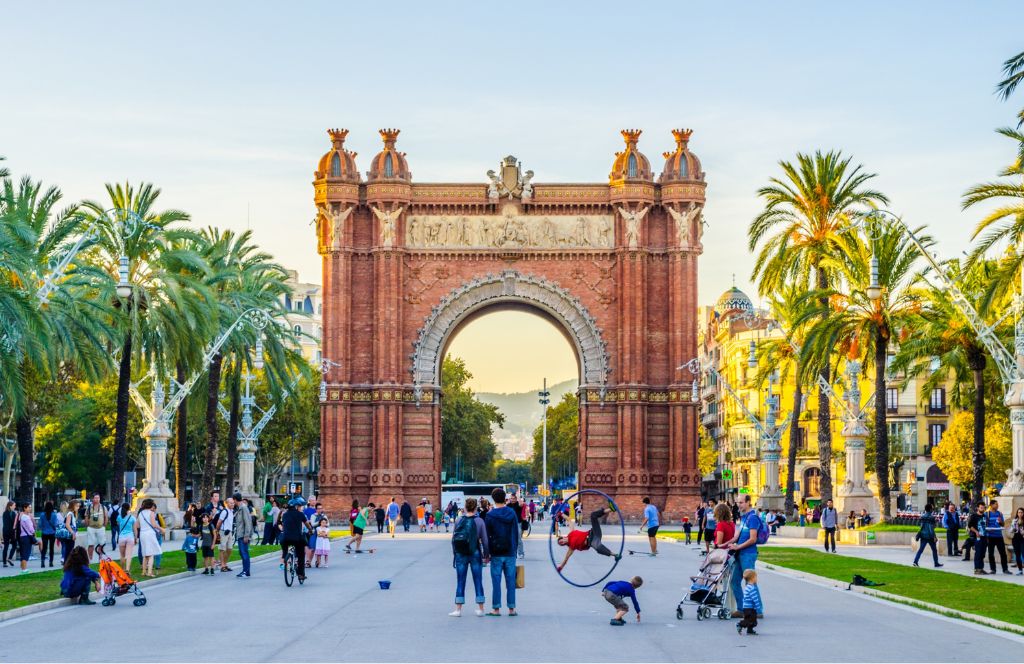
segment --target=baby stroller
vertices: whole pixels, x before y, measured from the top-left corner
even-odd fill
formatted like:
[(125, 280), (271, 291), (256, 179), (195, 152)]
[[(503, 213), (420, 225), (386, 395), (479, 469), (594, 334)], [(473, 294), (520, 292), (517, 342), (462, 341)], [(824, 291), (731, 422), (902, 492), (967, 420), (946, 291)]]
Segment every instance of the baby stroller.
[(103, 597), (101, 601), (101, 606), (113, 606), (116, 602), (116, 598), (131, 593), (135, 596), (133, 600), (134, 606), (143, 606), (147, 603), (147, 599), (135, 580), (116, 562), (106, 554), (102, 545), (97, 547), (100, 558), (99, 573), (103, 582)]
[(688, 604), (697, 606), (696, 615), (698, 621), (710, 618), (713, 609), (717, 608), (717, 616), (721, 621), (730, 618), (730, 611), (725, 606), (725, 599), (728, 592), (728, 579), (735, 560), (723, 549), (713, 549), (705, 558), (700, 567), (698, 576), (691, 576), (692, 583), (687, 594), (678, 604), (676, 614), (677, 619), (682, 620), (684, 616), (683, 606)]

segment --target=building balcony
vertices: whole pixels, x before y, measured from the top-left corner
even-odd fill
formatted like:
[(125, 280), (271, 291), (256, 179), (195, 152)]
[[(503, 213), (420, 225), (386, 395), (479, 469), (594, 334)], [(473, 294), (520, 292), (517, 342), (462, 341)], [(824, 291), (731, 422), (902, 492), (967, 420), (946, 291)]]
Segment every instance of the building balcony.
[(940, 406), (935, 406), (929, 405), (926, 409), (926, 414), (930, 416), (949, 416), (949, 409), (948, 405)]

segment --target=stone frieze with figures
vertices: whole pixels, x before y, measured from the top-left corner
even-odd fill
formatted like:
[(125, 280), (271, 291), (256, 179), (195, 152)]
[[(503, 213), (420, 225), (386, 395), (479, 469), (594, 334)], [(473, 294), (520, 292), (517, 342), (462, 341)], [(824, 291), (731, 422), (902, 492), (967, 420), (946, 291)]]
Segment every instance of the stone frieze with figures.
[(406, 246), (413, 248), (437, 249), (486, 248), (550, 249), (570, 248), (577, 249), (611, 249), (614, 245), (614, 215), (526, 215), (508, 212), (500, 215), (410, 215), (406, 221)]

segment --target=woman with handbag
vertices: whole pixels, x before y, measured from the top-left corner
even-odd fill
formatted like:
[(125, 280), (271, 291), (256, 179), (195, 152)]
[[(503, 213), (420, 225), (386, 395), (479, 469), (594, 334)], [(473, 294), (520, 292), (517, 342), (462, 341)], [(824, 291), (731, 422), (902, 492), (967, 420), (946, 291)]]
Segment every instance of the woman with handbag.
[(49, 557), (50, 567), (53, 567), (53, 561), (57, 529), (60, 524), (61, 519), (55, 511), (55, 507), (52, 501), (47, 501), (44, 505), (43, 513), (40, 518), (40, 541), (41, 567), (45, 567), (47, 552), (49, 552)]
[(156, 576), (153, 570), (155, 556), (160, 553), (161, 547), (158, 537), (158, 533), (162, 534), (163, 530), (159, 523), (156, 512), (156, 502), (147, 498), (142, 502), (135, 526), (135, 531), (137, 536), (142, 557), (142, 576), (152, 577)]
[[(35, 535), (36, 529), (35, 520), (32, 514), (30, 503), (24, 502), (21, 506), (21, 510), (18, 514), (15, 521), (15, 532), (18, 538), (21, 573), (23, 574), (28, 573), (28, 562), (32, 552), (32, 548), (36, 543), (36, 539)], [(52, 510), (52, 502), (50, 505)]]
[(63, 513), (62, 525), (58, 527), (57, 538), (61, 541), (62, 555), (62, 564), (67, 561), (68, 556), (75, 546), (78, 528), (78, 509), (80, 501), (76, 499), (71, 501), (67, 508)]

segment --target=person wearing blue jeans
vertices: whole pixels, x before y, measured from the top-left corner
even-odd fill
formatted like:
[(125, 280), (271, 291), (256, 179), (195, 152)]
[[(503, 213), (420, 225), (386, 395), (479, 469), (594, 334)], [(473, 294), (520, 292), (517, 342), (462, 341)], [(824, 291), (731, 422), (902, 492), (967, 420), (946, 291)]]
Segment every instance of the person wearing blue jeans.
[(506, 586), (506, 602), (509, 617), (518, 615), (516, 609), (515, 564), (520, 535), (519, 516), (515, 511), (505, 505), (506, 495), (504, 489), (499, 487), (492, 492), (494, 507), (487, 512), (485, 523), (491, 553), (492, 609), (487, 615), (499, 617), (501, 604), (501, 581), (504, 576)]
[[(448, 614), (453, 617), (460, 617), (465, 600), (465, 592), (467, 573), (471, 571), (475, 590), (475, 601), (478, 605), (476, 616), (483, 616), (485, 596), (482, 575), (482, 564), (490, 558), (488, 537), (484, 521), (476, 516), (477, 502), (476, 498), (467, 498), (465, 504), (465, 514), (457, 520), (453, 529), (452, 544), (454, 560), (453, 565), (456, 571), (457, 581), (455, 597), (455, 610)], [(471, 535), (467, 536), (467, 529)]]
[(744, 605), (742, 584), (743, 574), (748, 569), (755, 569), (756, 561), (758, 556), (757, 543), (757, 535), (760, 524), (760, 519), (752, 509), (749, 494), (740, 494), (737, 503), (741, 514), (734, 541), (729, 548), (733, 552), (734, 560), (733, 568), (730, 578), (730, 587), (732, 595), (736, 603), (736, 611), (732, 613), (732, 618), (742, 618)]

